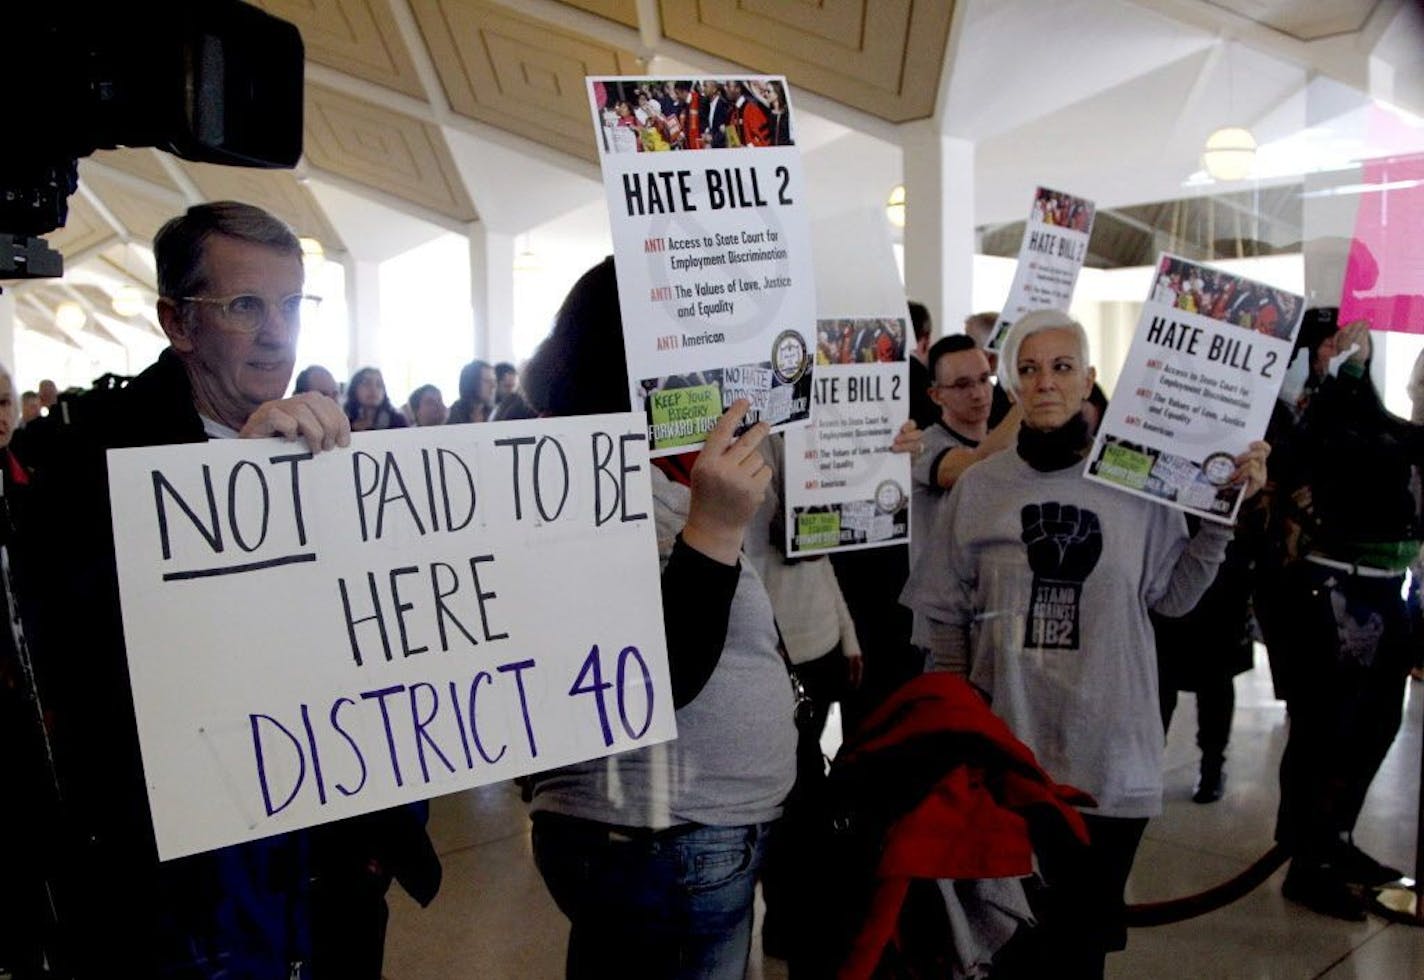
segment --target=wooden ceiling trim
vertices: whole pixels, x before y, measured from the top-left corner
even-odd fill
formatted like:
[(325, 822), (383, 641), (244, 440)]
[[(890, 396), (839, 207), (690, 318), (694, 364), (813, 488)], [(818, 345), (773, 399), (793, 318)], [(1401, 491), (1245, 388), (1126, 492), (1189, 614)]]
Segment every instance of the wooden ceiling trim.
[(321, 241), (326, 248), (340, 250), (342, 246), (339, 237), (317, 202), (291, 171), (228, 167), (184, 161), (183, 168), (207, 200), (237, 200), (261, 207), (289, 224), (298, 235), (314, 237)]
[(791, 83), (895, 123), (929, 117), (934, 113), (940, 75), (954, 4), (937, 0), (830, 0), (820, 4), (779, 4), (764, 0), (659, 0), (664, 34), (670, 39), (760, 71), (786, 74)]
[(412, 0), (412, 8), (453, 111), (586, 159), (597, 158), (584, 80), (587, 75), (635, 74), (643, 70), (634, 53), (553, 26), (483, 0)]
[(636, 0), (562, 0), (568, 5), (635, 29), (639, 27)]
[(96, 208), (80, 194), (76, 193), (69, 198), (69, 213), (65, 226), (44, 236), (49, 245), (68, 259), (72, 258), (75, 254), (103, 243), (115, 235), (115, 231), (104, 219)]
[(183, 210), (184, 205), (166, 196), (145, 193), (125, 182), (87, 169), (81, 161), (81, 178), (123, 226), (134, 240), (148, 243), (167, 220)]
[(477, 214), (439, 127), (326, 88), (307, 86), (305, 153), (311, 165), (423, 206), (460, 221), (474, 221)]
[(302, 35), (308, 58), (312, 61), (423, 100), (427, 97), (412, 59), (387, 0), (255, 0), (268, 12), (297, 26)]
[(121, 148), (114, 150), (99, 150), (91, 155), (94, 161), (144, 180), (176, 193), (179, 189), (174, 183), (158, 158), (158, 154), (164, 152), (151, 148)]

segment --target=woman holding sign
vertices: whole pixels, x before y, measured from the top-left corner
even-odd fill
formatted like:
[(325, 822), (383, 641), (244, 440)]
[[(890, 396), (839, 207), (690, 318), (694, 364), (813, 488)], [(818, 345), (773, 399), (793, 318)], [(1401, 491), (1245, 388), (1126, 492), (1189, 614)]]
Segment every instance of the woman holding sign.
[[(740, 400), (722, 417), (689, 467), (687, 456), (652, 471), (656, 526), (663, 564), (662, 591), (678, 737), (675, 741), (573, 765), (538, 777), (533, 791), (533, 854), (553, 898), (572, 923), (566, 962), (568, 977), (742, 978), (750, 947), (754, 887), (769, 830), (793, 784), (795, 761), (794, 697), (766, 590), (751, 565), (739, 561), (744, 535), (772, 476), (757, 448), (768, 433), (764, 422), (732, 438), (749, 405)], [(551, 332), (526, 367), (522, 380), (528, 401), (544, 415), (574, 415), (628, 410), (626, 366), (614, 266), (610, 258), (584, 275), (566, 298)]]
[[(1147, 820), (1161, 810), (1163, 737), (1158, 712), (1157, 673), (1148, 609), (1177, 616), (1192, 608), (1215, 574), (1232, 532), (1211, 523), (1189, 539), (1183, 513), (1082, 478), (1091, 435), (1082, 410), (1095, 380), (1083, 327), (1060, 311), (1038, 311), (1024, 316), (1009, 330), (1000, 354), (1000, 381), (1024, 408), (1017, 452), (1004, 452), (978, 464), (962, 475), (939, 519), (952, 549), (920, 555), (905, 601), (931, 619), (930, 640), (936, 663), (970, 662), (970, 679), (1054, 779), (1092, 793), (1098, 807), (1084, 814), (1092, 839), (1087, 849), (1039, 855), (1042, 883), (1029, 885), (1029, 897), (1039, 925), (1018, 935), (1001, 951), (995, 976), (1101, 976), (1107, 952), (1125, 947), (1123, 889)], [(1238, 459), (1234, 479), (1252, 496), (1264, 482), (1267, 445), (1256, 443)]]

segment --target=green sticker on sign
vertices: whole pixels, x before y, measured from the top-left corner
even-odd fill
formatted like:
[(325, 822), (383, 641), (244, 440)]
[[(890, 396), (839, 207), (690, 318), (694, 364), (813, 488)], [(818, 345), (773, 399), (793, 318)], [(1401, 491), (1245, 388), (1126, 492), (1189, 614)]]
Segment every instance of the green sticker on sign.
[(654, 448), (659, 449), (701, 443), (722, 414), (719, 388), (715, 385), (700, 385), (691, 387), (666, 389), (652, 393), (650, 397)]
[(1109, 445), (1104, 448), (1097, 470), (1097, 476), (1133, 489), (1141, 490), (1146, 486), (1154, 461), (1149, 455), (1118, 445)]
[(833, 547), (840, 544), (841, 519), (839, 513), (805, 513), (797, 516), (797, 540), (798, 550), (803, 550)]

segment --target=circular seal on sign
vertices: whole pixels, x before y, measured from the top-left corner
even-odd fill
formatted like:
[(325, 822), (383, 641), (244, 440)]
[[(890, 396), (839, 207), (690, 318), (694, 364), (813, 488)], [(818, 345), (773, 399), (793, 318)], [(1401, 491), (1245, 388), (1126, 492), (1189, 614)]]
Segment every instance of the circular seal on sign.
[(1236, 468), (1235, 460), (1230, 454), (1223, 452), (1217, 452), (1208, 456), (1202, 464), (1202, 472), (1207, 481), (1214, 486), (1224, 486), (1229, 483)]
[(905, 495), (901, 486), (893, 480), (884, 480), (877, 486), (874, 499), (877, 509), (883, 514), (891, 514), (899, 510), (905, 499)]
[(786, 330), (778, 334), (772, 346), (771, 361), (775, 375), (782, 383), (793, 384), (801, 378), (809, 366), (808, 348), (804, 339), (799, 333), (793, 330)]

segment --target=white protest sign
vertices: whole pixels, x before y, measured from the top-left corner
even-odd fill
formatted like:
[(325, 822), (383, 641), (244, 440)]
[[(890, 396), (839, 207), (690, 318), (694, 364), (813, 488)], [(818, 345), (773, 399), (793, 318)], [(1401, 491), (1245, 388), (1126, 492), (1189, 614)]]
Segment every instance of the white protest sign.
[(1088, 478), (1224, 523), (1235, 522), (1242, 487), (1231, 484), (1235, 457), (1264, 435), (1287, 367), (1305, 305), (1302, 296), (1165, 254), (1159, 258), (1156, 278), (1084, 472)]
[(1019, 259), (1009, 294), (987, 347), (997, 350), (1007, 329), (1026, 313), (1042, 309), (1068, 311), (1079, 272), (1085, 257), (1095, 215), (1095, 206), (1091, 201), (1044, 188), (1037, 188), (1021, 244)]
[(811, 239), (805, 205), (805, 183), (784, 79), (767, 77), (693, 80), (606, 77), (587, 80), (608, 198), (631, 396), (633, 408), (645, 412), (653, 456), (697, 448), (725, 409), (739, 397), (752, 402), (742, 428), (764, 419), (778, 429), (809, 420), (815, 311)]
[(830, 551), (843, 551), (908, 542), (909, 533), (910, 456), (889, 452), (895, 435), (908, 416), (909, 384), (906, 356), (907, 323), (903, 317), (821, 319), (818, 324), (817, 361), (813, 423), (786, 435), (786, 552), (788, 556)]
[(675, 738), (643, 417), (626, 414), (357, 434), (350, 448), (311, 455), (297, 444), (246, 439), (110, 452), (112, 510), (124, 629), (144, 767), (160, 857), (165, 860)]

